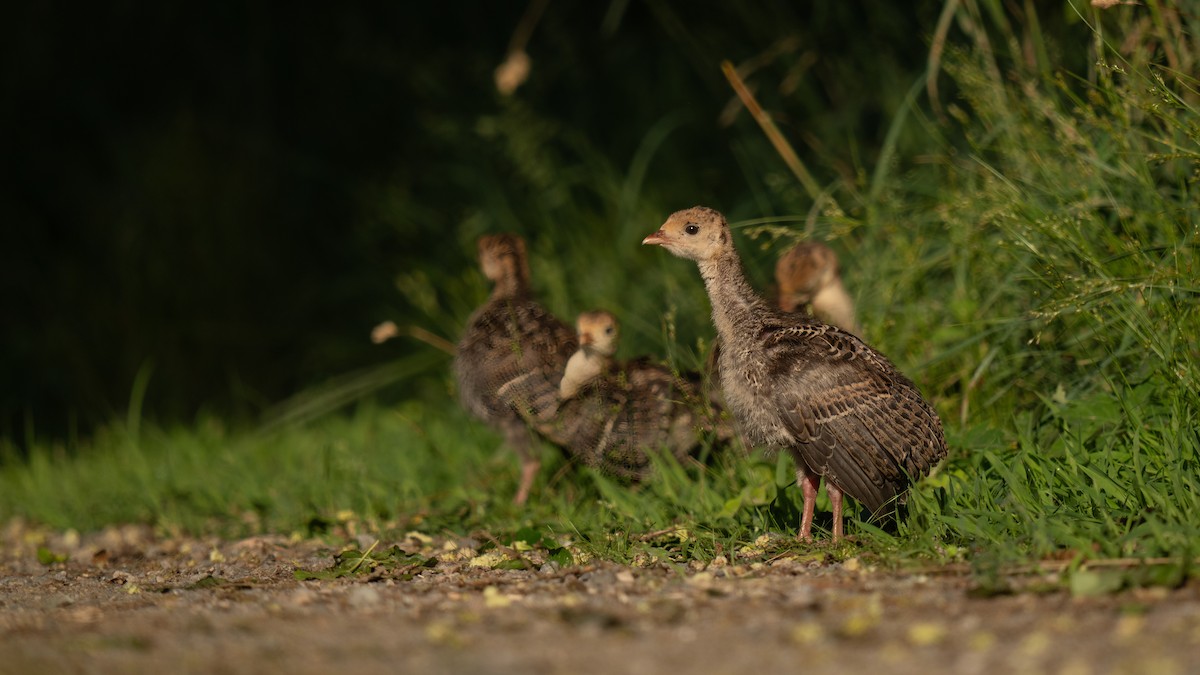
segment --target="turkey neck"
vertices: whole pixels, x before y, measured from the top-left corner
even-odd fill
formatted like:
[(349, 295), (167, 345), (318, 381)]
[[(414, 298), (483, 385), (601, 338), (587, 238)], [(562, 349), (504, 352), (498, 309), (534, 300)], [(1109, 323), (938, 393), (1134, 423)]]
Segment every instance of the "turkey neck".
[(564, 399), (573, 397), (581, 387), (600, 375), (607, 365), (608, 358), (589, 347), (584, 346), (574, 353), (567, 362), (560, 384), (560, 397)]
[(496, 280), (491, 297), (492, 301), (515, 299), (529, 295), (529, 280), (517, 270), (510, 268)]
[(830, 323), (856, 335), (861, 333), (855, 318), (854, 304), (852, 299), (840, 280), (836, 279), (813, 296), (811, 303), (814, 313), (823, 321)]
[(750, 336), (758, 333), (754, 328), (760, 321), (766, 305), (746, 280), (736, 250), (726, 250), (714, 259), (699, 261), (699, 268), (711, 302), (715, 327), (722, 342), (730, 347), (743, 345)]

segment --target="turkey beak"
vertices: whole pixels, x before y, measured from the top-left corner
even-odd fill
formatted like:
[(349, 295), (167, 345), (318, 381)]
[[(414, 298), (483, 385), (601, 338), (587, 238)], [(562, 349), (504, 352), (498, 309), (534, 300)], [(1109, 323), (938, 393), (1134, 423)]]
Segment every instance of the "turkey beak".
[(659, 230), (645, 237), (642, 242), (643, 245), (664, 245), (668, 240), (667, 234), (661, 228)]

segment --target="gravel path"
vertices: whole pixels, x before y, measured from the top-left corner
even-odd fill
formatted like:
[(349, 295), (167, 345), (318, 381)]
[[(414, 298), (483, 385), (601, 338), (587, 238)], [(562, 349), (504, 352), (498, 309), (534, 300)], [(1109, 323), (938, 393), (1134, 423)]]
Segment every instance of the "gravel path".
[[(530, 569), (495, 569), (511, 556), (471, 541), (436, 541), (416, 536), (395, 543), (419, 561), (436, 555), (438, 563), (404, 565), (336, 579), (297, 581), (294, 570), (329, 570), (336, 554), (315, 542), (263, 537), (237, 541), (155, 538), (146, 528), (115, 528), (92, 536), (48, 535), (11, 523), (0, 542), (0, 673), (210, 673), (650, 673), (855, 672), (920, 673), (1200, 673), (1200, 584), (1192, 582), (1179, 589), (1149, 588), (1078, 599), (1061, 590), (981, 597), (963, 574), (884, 573), (857, 559), (830, 564), (820, 552), (711, 565), (704, 569), (656, 561), (634, 568), (599, 562), (576, 565), (537, 564), (538, 550), (522, 554)], [(66, 562), (38, 561), (37, 548), (70, 555)], [(1058, 588), (1049, 577), (1022, 577), (1026, 586)]]

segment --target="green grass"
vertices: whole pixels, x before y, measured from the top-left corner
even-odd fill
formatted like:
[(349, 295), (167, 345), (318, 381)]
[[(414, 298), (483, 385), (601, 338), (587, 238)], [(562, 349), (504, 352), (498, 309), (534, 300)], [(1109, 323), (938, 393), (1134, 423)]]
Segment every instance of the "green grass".
[[(911, 94), (894, 113), (882, 164), (828, 172), (827, 197), (815, 207), (744, 119), (733, 150), (747, 168), (746, 203), (723, 206), (742, 235), (739, 243), (752, 279), (765, 286), (775, 256), (796, 237), (818, 236), (837, 248), (869, 341), (893, 358), (933, 401), (946, 424), (951, 457), (911, 495), (909, 518), (893, 533), (850, 519), (857, 545), (888, 560), (969, 561), (981, 565), (1054, 558), (1193, 558), (1200, 535), (1200, 393), (1197, 371), (1200, 136), (1197, 84), (1165, 66), (1162, 47), (1173, 39), (1176, 54), (1193, 52), (1176, 13), (1107, 15), (1080, 5), (1071, 36), (1089, 39), (1055, 43), (1036, 26), (1001, 21), (998, 2), (964, 2), (958, 12), (966, 36), (951, 42), (938, 61), (942, 98), (935, 108)], [(131, 418), (74, 447), (40, 443), (23, 459), (10, 443), (0, 467), (0, 517), (19, 515), (53, 527), (91, 529), (115, 522), (152, 522), (165, 531), (238, 533), (274, 531), (320, 534), (348, 518), (375, 530), (514, 532), (532, 526), (579, 543), (594, 555), (629, 562), (655, 556), (702, 561), (745, 545), (766, 531), (790, 533), (796, 528), (798, 496), (787, 459), (759, 454), (720, 458), (703, 468), (662, 463), (655, 480), (634, 489), (565, 462), (551, 447), (530, 506), (514, 508), (517, 463), (496, 435), (455, 406), (444, 356), (403, 341), (408, 356), (389, 367), (298, 396), (267, 430), (225, 430), (216, 419), (166, 430)], [(482, 195), (491, 216), (468, 216), (456, 236), (465, 258), (482, 231), (509, 229), (528, 235), (535, 281), (546, 305), (564, 318), (594, 307), (612, 308), (624, 325), (621, 357), (650, 353), (686, 369), (701, 365), (711, 334), (706, 296), (693, 266), (637, 244), (673, 208), (650, 194), (654, 156), (675, 122), (650, 129), (628, 172), (613, 166), (585, 142), (514, 103), (487, 123), (487, 137), (532, 179), (554, 188), (516, 215), (499, 190)], [(487, 289), (469, 264), (462, 270), (403, 271), (396, 282), (431, 331), (452, 339)], [(371, 391), (403, 389), (423, 367), (440, 374), (398, 405), (373, 398)], [(1088, 68), (1069, 72), (1049, 56), (1070, 49), (1091, 50)], [(538, 154), (539, 144), (556, 144), (557, 153)], [(1120, 41), (1141, 28), (1142, 42)]]
[(74, 452), (39, 448), (26, 462), (10, 463), (0, 475), (0, 510), (57, 528), (96, 529), (110, 523), (151, 522), (167, 533), (215, 532), (232, 537), (262, 531), (322, 535), (347, 519), (371, 531), (513, 532), (534, 523), (587, 546), (590, 551), (615, 559), (629, 559), (641, 548), (637, 536), (673, 524), (690, 532), (689, 551), (704, 559), (768, 530), (783, 531), (794, 525), (796, 506), (781, 490), (791, 479), (790, 465), (772, 458), (738, 456), (695, 468), (663, 460), (656, 481), (636, 488), (616, 482), (590, 469), (570, 466), (557, 450), (545, 445), (546, 461), (533, 502), (523, 509), (510, 504), (516, 488), (516, 464), (495, 433), (471, 420), (446, 399), (440, 415), (429, 415), (429, 402), (390, 407), (362, 404), (354, 413), (333, 415), (266, 433), (228, 433), (215, 419), (175, 430), (143, 428), (139, 437), (124, 427), (114, 427)]

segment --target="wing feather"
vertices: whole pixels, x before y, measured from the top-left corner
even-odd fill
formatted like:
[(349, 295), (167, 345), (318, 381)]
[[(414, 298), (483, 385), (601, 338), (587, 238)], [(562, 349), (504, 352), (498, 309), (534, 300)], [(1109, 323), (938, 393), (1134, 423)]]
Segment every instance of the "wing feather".
[(945, 454), (939, 421), (912, 384), (885, 358), (853, 336), (835, 328), (817, 324), (804, 324), (796, 326), (781, 326), (768, 335), (767, 354), (771, 365), (768, 369), (782, 421), (797, 442), (797, 450), (808, 469), (822, 475), (877, 514)]

